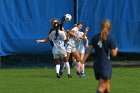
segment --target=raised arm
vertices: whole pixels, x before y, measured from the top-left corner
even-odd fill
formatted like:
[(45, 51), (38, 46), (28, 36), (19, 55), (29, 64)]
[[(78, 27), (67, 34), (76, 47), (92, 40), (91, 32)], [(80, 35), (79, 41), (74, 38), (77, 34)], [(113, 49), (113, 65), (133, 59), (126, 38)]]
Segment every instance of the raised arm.
[(86, 27), (83, 37), (84, 38), (85, 38), (89, 29), (89, 27)]

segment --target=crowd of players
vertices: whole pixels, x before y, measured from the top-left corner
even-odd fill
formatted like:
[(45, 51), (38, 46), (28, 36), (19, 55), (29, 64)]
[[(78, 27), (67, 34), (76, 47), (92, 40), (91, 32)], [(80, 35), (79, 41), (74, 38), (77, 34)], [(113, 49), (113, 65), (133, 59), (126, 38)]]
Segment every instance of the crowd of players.
[[(110, 81), (112, 73), (112, 67), (110, 59), (110, 55), (114, 57), (118, 54), (117, 53), (118, 49), (116, 45), (109, 34), (111, 27), (111, 25), (110, 20), (107, 19), (102, 22), (99, 34), (97, 34), (92, 38), (90, 43), (88, 43), (87, 33), (88, 31), (88, 26), (83, 33), (82, 30), (81, 32), (83, 26), (82, 23), (79, 23), (74, 26), (71, 30), (67, 31), (65, 31), (63, 27), (63, 23), (66, 21), (64, 16), (61, 21), (61, 23), (57, 20), (59, 19), (53, 18), (51, 21), (51, 28), (48, 32), (48, 37), (44, 39), (38, 40), (36, 40), (37, 43), (50, 41), (50, 42), (52, 46), (52, 50), (53, 56), (55, 60), (56, 65), (55, 70), (56, 68), (56, 77), (61, 79), (63, 72), (65, 66), (67, 72), (68, 78), (72, 78), (72, 76), (70, 72), (70, 66), (69, 62), (70, 54), (72, 55), (72, 64), (79, 78), (85, 76), (84, 68), (85, 69), (84, 63), (89, 56), (92, 51), (92, 47), (93, 48), (95, 49), (95, 53), (93, 69), (94, 69), (95, 78), (99, 81), (98, 86), (96, 93), (110, 93)], [(85, 47), (89, 48), (88, 49), (87, 53), (85, 55)], [(86, 45), (83, 44), (84, 40), (86, 41)]]

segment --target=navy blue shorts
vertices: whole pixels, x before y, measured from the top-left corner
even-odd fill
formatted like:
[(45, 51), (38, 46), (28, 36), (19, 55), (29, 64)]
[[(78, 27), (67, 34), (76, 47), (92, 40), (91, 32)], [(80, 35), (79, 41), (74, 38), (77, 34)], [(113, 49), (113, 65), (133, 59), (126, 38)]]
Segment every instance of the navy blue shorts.
[(94, 70), (94, 72), (96, 80), (102, 79), (105, 80), (111, 79), (112, 71), (98, 71)]

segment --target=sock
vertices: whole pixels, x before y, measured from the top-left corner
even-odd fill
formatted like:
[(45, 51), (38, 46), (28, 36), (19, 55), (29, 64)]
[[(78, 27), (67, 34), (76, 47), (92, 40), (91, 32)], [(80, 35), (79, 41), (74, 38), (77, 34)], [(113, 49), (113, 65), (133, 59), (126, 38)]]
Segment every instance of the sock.
[(77, 71), (77, 65), (72, 66), (74, 67), (75, 71)]
[(106, 91), (103, 93), (109, 93), (111, 92)]
[(67, 74), (70, 74), (70, 67), (69, 62), (65, 62), (66, 70), (67, 70)]
[(65, 65), (64, 61), (61, 61), (60, 66), (60, 72), (63, 72)]
[(98, 89), (96, 93), (101, 93), (103, 92), (100, 92)]
[(59, 73), (60, 67), (60, 64), (56, 64), (56, 73), (60, 74)]
[(85, 65), (84, 63), (82, 66), (83, 70), (82, 68), (82, 73), (84, 73)]

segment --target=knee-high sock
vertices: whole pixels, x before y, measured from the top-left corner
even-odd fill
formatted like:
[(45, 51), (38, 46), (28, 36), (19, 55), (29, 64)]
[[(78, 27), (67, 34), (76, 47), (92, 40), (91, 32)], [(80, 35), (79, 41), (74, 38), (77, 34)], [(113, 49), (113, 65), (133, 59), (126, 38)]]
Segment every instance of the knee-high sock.
[(60, 72), (63, 72), (65, 66), (65, 62), (63, 61), (61, 61), (60, 66)]
[(83, 64), (82, 66), (83, 70), (82, 68), (83, 71), (81, 72), (84, 73), (85, 68), (85, 64)]
[(59, 73), (60, 67), (60, 64), (56, 64), (56, 73), (60, 74)]
[(69, 62), (65, 62), (66, 70), (67, 70), (67, 74), (70, 74), (70, 67)]
[(74, 65), (73, 66), (76, 72), (77, 70), (77, 65), (76, 64)]
[(109, 93), (111, 93), (107, 91), (107, 90), (103, 93)]
[(97, 90), (96, 93), (103, 93), (101, 91)]

